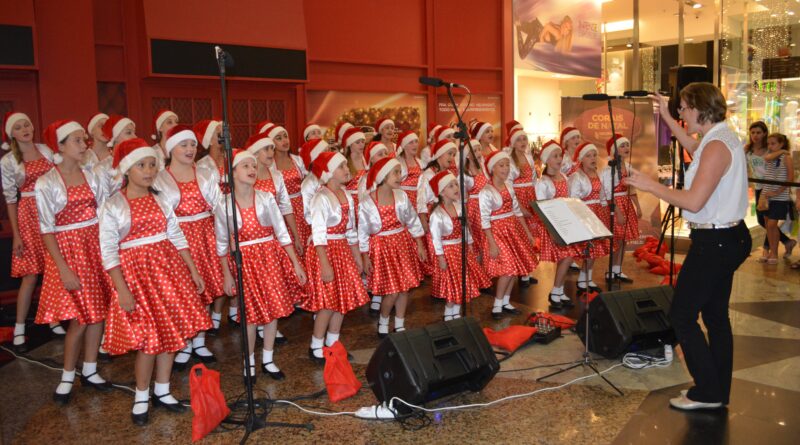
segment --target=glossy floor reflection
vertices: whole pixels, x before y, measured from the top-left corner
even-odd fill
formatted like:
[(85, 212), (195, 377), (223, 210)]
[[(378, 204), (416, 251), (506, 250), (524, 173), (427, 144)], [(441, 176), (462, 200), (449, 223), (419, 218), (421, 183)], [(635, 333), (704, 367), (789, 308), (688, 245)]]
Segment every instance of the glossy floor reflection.
[[(719, 412), (685, 413), (668, 408), (667, 400), (691, 384), (678, 348), (675, 361), (670, 367), (638, 371), (619, 367), (605, 375), (626, 394), (620, 398), (596, 376), (557, 390), (556, 386), (592, 373), (581, 367), (542, 383), (535, 380), (550, 370), (517, 370), (580, 359), (583, 345), (575, 334), (569, 332), (549, 345), (532, 345), (524, 348), (501, 365), (501, 371), (481, 393), (461, 395), (432, 403), (431, 407), (487, 402), (510, 395), (551, 388), (532, 397), (510, 401), (488, 408), (430, 414), (428, 426), (415, 431), (394, 422), (363, 421), (349, 416), (320, 417), (282, 406), (273, 409), (268, 420), (279, 422), (310, 423), (315, 429), (274, 428), (253, 433), (252, 442), (317, 443), (347, 440), (352, 443), (567, 443), (700, 443), (704, 444), (756, 442), (767, 444), (794, 443), (800, 432), (800, 416), (797, 411), (800, 394), (800, 272), (789, 269), (788, 262), (771, 267), (749, 259), (736, 274), (730, 314), (735, 336), (734, 381), (730, 407)], [(58, 339), (45, 342), (29, 354), (52, 365), (53, 370), (17, 358), (0, 366), (0, 443), (94, 443), (191, 443), (192, 414), (174, 415), (151, 407), (151, 422), (146, 428), (132, 426), (129, 416), (133, 395), (122, 391), (103, 394), (75, 385), (71, 404), (63, 409), (53, 404), (50, 398), (58, 379), (63, 343)], [(311, 327), (311, 314), (300, 312), (280, 323), (290, 342), (276, 350), (275, 361), (287, 375), (286, 381), (276, 382), (259, 374), (257, 397), (292, 398), (324, 389), (322, 370), (306, 357)], [(534, 274), (541, 282), (519, 292), (514, 298), (526, 310), (521, 316), (495, 321), (489, 316), (492, 296), (483, 296), (467, 309), (486, 327), (497, 329), (523, 322), (530, 311), (545, 311), (553, 267), (544, 263)], [(364, 309), (347, 316), (341, 340), (353, 354), (355, 375), (365, 384), (364, 370), (378, 342), (375, 331), (377, 321)], [(221, 387), (227, 398), (234, 398), (242, 392), (238, 332), (224, 323), (219, 337), (208, 339), (209, 348), (219, 355), (220, 362), (208, 367), (222, 371)], [(405, 325), (410, 328), (440, 321), (444, 305), (428, 296), (427, 285), (414, 293)], [(303, 406), (321, 411), (351, 411), (376, 402), (370, 390), (365, 387), (353, 398), (334, 404), (325, 397), (300, 402)], [(133, 354), (100, 365), (100, 373), (118, 383), (132, 385)], [(662, 280), (629, 258), (624, 269), (636, 282), (623, 288), (632, 289), (657, 285)], [(219, 429), (200, 443), (238, 443), (242, 432)], [(172, 389), (177, 398), (190, 397), (187, 372), (173, 374)], [(573, 294), (577, 273), (571, 273), (566, 293)], [(599, 369), (606, 369), (620, 361), (598, 360)], [(594, 275), (601, 278), (606, 264), (599, 260)], [(577, 318), (580, 307), (566, 314)]]

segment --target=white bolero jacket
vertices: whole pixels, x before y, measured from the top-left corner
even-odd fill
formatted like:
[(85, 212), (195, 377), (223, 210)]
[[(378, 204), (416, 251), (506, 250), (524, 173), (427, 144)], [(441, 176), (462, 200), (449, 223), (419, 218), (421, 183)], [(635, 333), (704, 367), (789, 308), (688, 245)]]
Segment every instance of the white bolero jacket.
[[(535, 167), (533, 156), (530, 152), (525, 152), (525, 158), (532, 171), (532, 180), (531, 187), (535, 182), (537, 177), (537, 173)], [(519, 177), (521, 173), (520, 169), (517, 167), (516, 163), (512, 161), (510, 164), (509, 181), (516, 181)], [(511, 156), (511, 150), (507, 153)]]
[(313, 173), (305, 176), (301, 184), (301, 190), (300, 192), (302, 197), (304, 218), (309, 225), (311, 224), (311, 203), (314, 197), (322, 185), (317, 177)]
[(99, 202), (103, 202), (122, 188), (122, 177), (117, 175), (116, 171), (112, 167), (112, 156), (110, 156), (98, 162), (90, 169), (98, 179), (102, 187), (103, 195)]
[[(276, 238), (281, 246), (291, 245), (291, 238), (275, 198), (271, 193), (258, 190), (254, 190), (254, 203), (258, 220), (263, 227), (272, 227)], [(215, 230), (217, 255), (221, 257), (228, 255), (230, 242), (230, 234), (233, 230), (234, 216), (231, 211), (232, 196), (229, 194), (224, 196), (220, 204), (214, 211), (215, 219)], [(240, 231), (244, 223), (237, 204), (236, 209), (236, 221)]]
[(417, 186), (417, 201), (416, 206), (418, 214), (428, 214), (428, 205), (437, 202), (438, 198), (434, 195), (429, 181), (437, 174), (432, 168), (430, 168), (423, 171), (419, 178)]
[[(311, 201), (311, 219), (310, 223), (312, 231), (312, 241), (314, 246), (326, 246), (329, 236), (327, 232), (328, 227), (333, 227), (340, 223), (342, 219), (342, 208), (336, 195), (326, 187), (321, 187)], [(349, 212), (346, 230), (345, 237), (350, 245), (354, 245), (358, 243), (358, 235), (356, 229), (355, 219), (354, 202), (351, 196), (343, 186), (342, 189), (349, 205)]]
[[(127, 237), (130, 229), (131, 219), (129, 203), (126, 198), (120, 191), (105, 200), (101, 209), (99, 219), (99, 228), (100, 248), (103, 266), (106, 271), (119, 266), (120, 262), (119, 254), (121, 241)], [(166, 217), (166, 238), (179, 250), (188, 249), (188, 244), (179, 226), (177, 218), (173, 211), (159, 195), (153, 196)]]
[[(66, 206), (68, 201), (68, 195), (67, 188), (59, 172), (54, 168), (37, 179), (35, 186), (36, 202), (39, 218), (40, 230), (42, 234), (57, 233), (55, 219), (57, 214), (63, 210)], [(98, 208), (102, 203), (101, 199), (103, 195), (99, 179), (90, 171), (84, 169), (83, 172), (86, 182), (90, 187), (94, 195)], [(97, 223), (96, 218), (92, 223)], [(91, 225), (87, 221), (87, 225)]]
[[(218, 176), (208, 169), (199, 168), (195, 170), (195, 179), (202, 195), (212, 211), (221, 203), (222, 195), (218, 182)], [(159, 197), (164, 200), (169, 207), (174, 210), (177, 208), (181, 200), (181, 194), (177, 183), (173, 175), (166, 168), (158, 173), (152, 187), (159, 191)]]
[[(382, 223), (378, 208), (371, 194), (366, 196), (359, 202), (358, 217), (358, 232), (359, 248), (362, 253), (367, 253), (369, 250), (369, 240), (371, 235), (380, 234), (382, 227)], [(417, 213), (407, 195), (400, 189), (393, 190), (395, 212), (398, 220), (404, 225), (403, 229), (407, 229), (412, 237), (416, 238), (424, 236), (424, 232)]]
[(556, 190), (555, 185), (550, 177), (546, 175), (542, 175), (542, 176), (535, 184), (535, 191), (537, 200), (546, 200), (553, 199), (556, 194)]
[(271, 178), (275, 188), (275, 196), (274, 196), (282, 215), (288, 215), (293, 214), (293, 210), (287, 189), (286, 188), (282, 173), (273, 164), (269, 170)]
[[(438, 206), (431, 214), (429, 223), (431, 238), (435, 255), (444, 255), (444, 249), (443, 238), (452, 234), (454, 227), (453, 221), (443, 206)], [(467, 229), (467, 243), (472, 244), (473, 240), (468, 226)], [(461, 212), (461, 206), (455, 206), (457, 214), (460, 218)]]
[[(13, 204), (17, 202), (17, 194), (20, 187), (24, 184), (26, 176), (25, 173), (25, 167), (23, 162), (18, 162), (12, 153), (8, 152), (0, 161), (0, 175), (2, 183), (3, 193), (6, 204)], [(49, 147), (43, 144), (35, 144), (35, 147), (43, 157), (53, 163), (53, 154)]]
[[(492, 220), (501, 217), (506, 217), (512, 215), (502, 215), (492, 216), (492, 213), (497, 210), (502, 206), (503, 202), (501, 193), (491, 183), (482, 188), (479, 194), (479, 204), (481, 219), (481, 229), (490, 229)], [(523, 215), (515, 195), (512, 183), (507, 181), (505, 185), (512, 200), (512, 212), (513, 216), (522, 217)]]
[[(607, 165), (600, 173), (600, 178), (602, 185), (603, 196), (604, 196), (606, 200), (611, 200), (612, 196), (612, 186), (611, 167)], [(616, 176), (613, 180), (615, 186), (619, 187), (620, 181), (620, 177)], [(623, 192), (617, 192), (623, 195), (629, 195), (628, 190)], [(630, 171), (631, 167), (630, 164), (626, 164), (627, 171)], [(614, 170), (616, 174), (619, 175), (619, 170), (618, 168)], [(626, 190), (630, 189), (626, 186)]]
[[(581, 170), (579, 168), (576, 172), (569, 176), (568, 180), (569, 192), (570, 197), (576, 198), (584, 200), (591, 194), (592, 188), (591, 179)], [(601, 204), (605, 206), (608, 199), (605, 194), (605, 189), (601, 186), (599, 199)]]

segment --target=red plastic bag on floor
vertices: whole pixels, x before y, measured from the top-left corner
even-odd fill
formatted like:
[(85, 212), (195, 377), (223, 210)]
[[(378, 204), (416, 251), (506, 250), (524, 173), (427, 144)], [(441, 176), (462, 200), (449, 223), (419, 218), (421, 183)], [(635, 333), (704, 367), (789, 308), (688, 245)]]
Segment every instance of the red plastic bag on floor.
[(203, 438), (216, 428), (230, 413), (220, 386), (220, 376), (219, 372), (207, 369), (202, 363), (191, 367), (190, 376), (191, 407), (194, 414), (192, 421), (192, 442), (198, 441)]
[(0, 327), (0, 344), (13, 341), (14, 333), (13, 335), (14, 329), (15, 328), (11, 327)]
[(513, 325), (499, 331), (495, 331), (490, 328), (484, 328), (483, 331), (491, 345), (502, 349), (509, 352), (514, 352), (523, 344), (529, 340), (536, 332), (538, 328), (518, 325)]
[(330, 347), (324, 347), (323, 351), (325, 359), (325, 364), (323, 376), (331, 402), (337, 402), (348, 398), (356, 394), (362, 386), (361, 382), (357, 379), (349, 362), (347, 356), (347, 351), (341, 342), (338, 341)]
[(576, 321), (567, 317), (562, 315), (545, 312), (538, 312), (531, 315), (528, 319), (528, 324), (535, 324), (541, 318), (549, 321), (552, 326), (561, 328), (562, 329), (570, 329), (576, 325)]

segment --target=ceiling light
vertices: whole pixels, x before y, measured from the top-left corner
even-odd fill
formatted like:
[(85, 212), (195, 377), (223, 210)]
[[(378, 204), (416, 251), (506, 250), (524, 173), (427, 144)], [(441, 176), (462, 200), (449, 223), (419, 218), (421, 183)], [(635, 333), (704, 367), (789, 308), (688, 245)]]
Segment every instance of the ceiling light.
[(695, 39), (691, 38), (687, 38), (686, 37), (685, 42), (691, 42)]
[(626, 47), (631, 48), (633, 46), (632, 43), (628, 43), (627, 42)]
[(787, 11), (787, 13), (790, 17), (791, 16), (795, 15), (795, 12), (790, 10), (791, 11)]
[(625, 20), (613, 22), (606, 23), (603, 27), (604, 32), (608, 33), (613, 32), (629, 30), (633, 29), (633, 19), (628, 19), (630, 20)]

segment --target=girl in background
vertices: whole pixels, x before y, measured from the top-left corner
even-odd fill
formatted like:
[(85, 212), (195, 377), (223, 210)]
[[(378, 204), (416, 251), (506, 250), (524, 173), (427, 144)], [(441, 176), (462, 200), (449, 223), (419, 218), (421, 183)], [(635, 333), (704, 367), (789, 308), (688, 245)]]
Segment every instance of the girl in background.
[[(534, 183), (538, 180), (533, 157), (526, 133), (520, 126), (510, 133), (508, 141), (509, 153), (511, 160), (511, 169), (509, 177), (513, 182), (513, 187), (522, 213), (526, 223), (532, 234), (537, 234), (537, 219), (534, 215), (534, 211), (531, 203), (536, 200)], [(528, 274), (520, 278), (520, 285), (524, 287), (532, 283), (537, 284), (537, 280)]]
[(419, 146), (419, 137), (413, 132), (407, 131), (402, 133), (398, 137), (397, 151), (396, 155), (401, 167), (401, 181), (400, 189), (404, 191), (412, 204), (416, 204), (417, 185), (419, 182), (419, 178), (422, 172), (422, 166), (417, 158)]
[(179, 119), (176, 113), (170, 110), (162, 109), (157, 112), (153, 119), (153, 128), (154, 132), (151, 136), (156, 143), (153, 147), (156, 151), (159, 164), (159, 171), (164, 169), (166, 165), (166, 159), (169, 157), (166, 148), (166, 138), (169, 131), (174, 127), (179, 124)]
[(122, 187), (122, 177), (112, 168), (114, 154), (116, 145), (130, 139), (136, 138), (135, 129), (135, 123), (128, 118), (118, 115), (111, 115), (102, 126), (102, 136), (107, 142), (107, 146), (111, 148), (111, 155), (99, 160), (92, 168), (93, 173), (100, 179), (103, 193), (101, 202), (103, 202)]
[(577, 147), (583, 143), (581, 132), (576, 128), (572, 127), (566, 127), (561, 131), (560, 146), (563, 151), (563, 158), (561, 167), (562, 173), (566, 176), (568, 176), (575, 172), (579, 167), (572, 160)]
[(395, 146), (396, 128), (393, 120), (388, 118), (380, 118), (375, 124), (375, 136), (373, 137), (373, 141), (382, 143), (390, 153), (394, 153), (396, 151)]
[[(767, 238), (769, 242), (769, 256), (766, 263), (771, 265), (778, 264), (778, 249), (781, 231), (779, 225), (779, 221), (788, 219), (792, 211), (792, 203), (791, 188), (778, 185), (765, 184), (760, 194), (768, 198), (769, 206), (764, 216), (767, 229)], [(794, 169), (791, 155), (789, 149), (789, 143), (787, 137), (780, 133), (771, 133), (766, 140), (771, 160), (766, 160), (764, 178), (769, 180), (785, 182), (794, 182)], [(787, 253), (789, 251), (787, 243)]]
[(97, 113), (89, 120), (86, 129), (88, 140), (87, 139), (88, 148), (85, 153), (83, 163), (84, 168), (90, 169), (98, 162), (102, 159), (110, 157), (111, 153), (107, 144), (108, 140), (103, 137), (102, 127), (109, 118), (107, 114), (101, 113)]
[(450, 140), (444, 139), (435, 144), (431, 151), (430, 160), (420, 176), (417, 188), (417, 196), (416, 209), (420, 219), (423, 229), (428, 236), (426, 239), (426, 250), (428, 261), (422, 264), (422, 270), (424, 275), (431, 275), (433, 271), (432, 256), (432, 245), (430, 242), (428, 219), (430, 210), (437, 199), (430, 187), (430, 180), (438, 173), (444, 171), (449, 171), (457, 152), (456, 146)]

